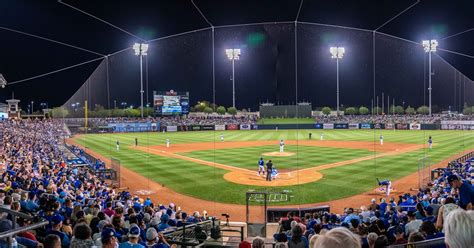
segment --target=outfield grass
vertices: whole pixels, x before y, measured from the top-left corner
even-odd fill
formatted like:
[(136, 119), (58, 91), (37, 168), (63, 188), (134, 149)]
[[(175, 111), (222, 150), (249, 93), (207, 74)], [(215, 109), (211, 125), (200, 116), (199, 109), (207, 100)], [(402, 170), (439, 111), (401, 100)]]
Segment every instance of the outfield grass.
[[(286, 140), (307, 139), (308, 133), (312, 132), (315, 138), (319, 132), (324, 132), (326, 140), (335, 140), (372, 141), (378, 143), (379, 134), (383, 134), (385, 142), (395, 142), (419, 144), (425, 144), (429, 136), (433, 136), (435, 146), (432, 150), (424, 149), (403, 154), (374, 159), (334, 168), (322, 170), (324, 177), (318, 181), (302, 185), (278, 188), (292, 191), (294, 196), (290, 204), (313, 203), (337, 199), (365, 192), (376, 186), (375, 177), (393, 180), (417, 171), (417, 160), (427, 155), (435, 163), (465, 150), (474, 148), (474, 131), (420, 131), (366, 130), (284, 130), (274, 131), (267, 131), (222, 131), (160, 133), (90, 134), (77, 139), (80, 144), (85, 145), (106, 157), (113, 157), (119, 159), (122, 165), (164, 185), (177, 192), (203, 199), (220, 202), (245, 204), (245, 192), (250, 189), (264, 189), (260, 187), (235, 184), (224, 180), (223, 175), (228, 171), (188, 161), (164, 157), (128, 148), (128, 144), (133, 146), (135, 137), (139, 139), (139, 145), (163, 145), (168, 137), (173, 144), (182, 143), (209, 142), (220, 142), (220, 134), (224, 133), (226, 141), (271, 140), (277, 141), (282, 138)], [(186, 155), (220, 163), (239, 166), (251, 169), (255, 168), (260, 149), (248, 147), (210, 151), (198, 151), (187, 153)], [(333, 148), (309, 147), (298, 146), (298, 157), (287, 157), (291, 160), (277, 161), (285, 168), (301, 168), (307, 166), (347, 159), (348, 152)], [(365, 155), (363, 150), (348, 149), (350, 156), (357, 157)], [(121, 151), (115, 151), (115, 143), (118, 139), (121, 143)], [(291, 146), (286, 146), (285, 150), (290, 151)], [(318, 160), (318, 156), (324, 156), (324, 159)], [(330, 150), (340, 150), (334, 153)]]
[(260, 118), (257, 122), (257, 124), (314, 124), (315, 122), (316, 121), (312, 118)]

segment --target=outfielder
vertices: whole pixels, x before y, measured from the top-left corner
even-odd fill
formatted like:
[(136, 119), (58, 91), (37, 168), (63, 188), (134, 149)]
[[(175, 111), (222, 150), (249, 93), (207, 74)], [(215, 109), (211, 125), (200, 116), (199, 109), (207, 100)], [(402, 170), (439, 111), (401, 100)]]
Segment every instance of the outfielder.
[(283, 139), (281, 139), (279, 144), (280, 146), (280, 153), (284, 152), (284, 143)]
[(116, 150), (119, 151), (120, 147), (120, 143), (117, 139), (116, 144)]
[(320, 139), (321, 141), (324, 140), (324, 133), (321, 133), (320, 135)]
[(170, 140), (168, 137), (166, 140), (166, 147), (169, 148), (170, 146)]
[(383, 145), (383, 135), (380, 135), (380, 145)]
[(433, 144), (432, 138), (430, 135), (428, 141), (429, 149), (432, 149), (432, 142)]
[(261, 159), (258, 161), (259, 170), (258, 168), (258, 176), (260, 176), (261, 172), (264, 177), (265, 175), (265, 171), (264, 166), (265, 164), (263, 158), (259, 158)]
[(221, 142), (224, 142), (224, 136), (221, 132), (220, 137)]

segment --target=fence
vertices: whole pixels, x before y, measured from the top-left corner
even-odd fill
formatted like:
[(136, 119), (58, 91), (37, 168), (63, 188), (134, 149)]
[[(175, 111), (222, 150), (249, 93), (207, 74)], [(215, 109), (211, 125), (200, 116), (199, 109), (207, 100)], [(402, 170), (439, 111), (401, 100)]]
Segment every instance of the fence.
[(4, 239), (7, 238), (7, 247), (10, 248), (12, 247), (12, 238), (16, 235), (20, 233), (22, 233), (29, 230), (32, 230), (46, 226), (50, 222), (43, 220), (42, 220), (36, 223), (21, 227), (17, 227), (17, 218), (22, 218), (28, 220), (32, 220), (35, 218), (31, 216), (23, 213), (2, 207), (0, 207), (0, 213), (5, 213), (9, 214), (13, 217), (12, 220), (12, 229), (8, 231), (0, 233), (0, 239)]

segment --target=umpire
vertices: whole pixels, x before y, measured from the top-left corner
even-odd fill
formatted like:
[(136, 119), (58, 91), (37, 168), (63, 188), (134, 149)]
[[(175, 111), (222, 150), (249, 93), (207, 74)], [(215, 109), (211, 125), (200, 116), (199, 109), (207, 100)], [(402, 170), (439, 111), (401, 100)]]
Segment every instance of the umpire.
[(266, 176), (266, 181), (271, 181), (272, 171), (272, 169), (273, 165), (271, 160), (269, 160), (266, 164), (267, 175)]

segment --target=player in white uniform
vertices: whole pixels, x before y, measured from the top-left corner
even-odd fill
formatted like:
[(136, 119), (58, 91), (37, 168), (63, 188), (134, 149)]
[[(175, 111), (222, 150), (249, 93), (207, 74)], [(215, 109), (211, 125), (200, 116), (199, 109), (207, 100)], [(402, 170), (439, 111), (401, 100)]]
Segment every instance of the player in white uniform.
[(220, 138), (221, 142), (224, 142), (224, 135), (222, 134), (220, 134)]
[(383, 145), (383, 135), (380, 135), (380, 145)]
[(324, 140), (324, 133), (321, 133), (320, 135), (320, 139), (321, 141)]
[(282, 138), (280, 141), (280, 145), (279, 143), (280, 147), (280, 153), (284, 152), (284, 142)]
[(166, 139), (166, 147), (169, 148), (170, 146), (170, 139), (168, 139), (170, 138)]
[(116, 144), (116, 150), (118, 151), (120, 148), (120, 143), (117, 139)]

